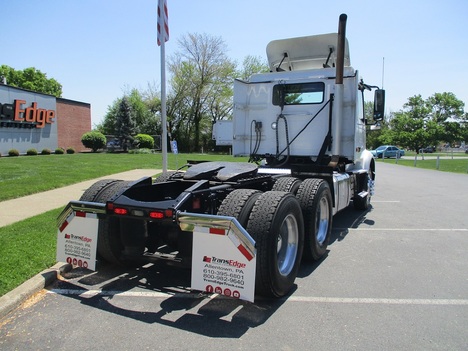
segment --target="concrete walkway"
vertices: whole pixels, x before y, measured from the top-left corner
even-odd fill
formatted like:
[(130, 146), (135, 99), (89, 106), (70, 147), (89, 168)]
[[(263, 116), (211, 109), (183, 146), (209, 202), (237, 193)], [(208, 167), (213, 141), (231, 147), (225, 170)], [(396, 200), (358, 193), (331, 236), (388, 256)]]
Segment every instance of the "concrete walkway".
[(78, 200), (86, 189), (100, 179), (137, 180), (144, 177), (153, 176), (162, 172), (158, 169), (137, 169), (130, 171), (124, 172), (82, 182), (68, 186), (15, 199), (0, 202), (0, 227), (8, 225), (45, 212), (57, 208), (64, 207), (70, 200)]

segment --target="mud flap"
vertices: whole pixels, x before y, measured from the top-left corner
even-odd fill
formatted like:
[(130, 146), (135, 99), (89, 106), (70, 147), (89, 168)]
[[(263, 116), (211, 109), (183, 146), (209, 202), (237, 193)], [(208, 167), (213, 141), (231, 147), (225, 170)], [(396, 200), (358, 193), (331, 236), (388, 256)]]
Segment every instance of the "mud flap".
[(59, 216), (58, 221), (57, 244), (56, 258), (58, 262), (66, 262), (72, 265), (92, 270), (96, 270), (96, 262), (97, 244), (99, 220), (98, 213), (105, 213), (105, 204), (74, 201), (68, 204)]
[(179, 213), (177, 219), (182, 230), (193, 232), (192, 271), (191, 289), (199, 290), (254, 302), (255, 288), (256, 256), (255, 242), (234, 217), (185, 213)]

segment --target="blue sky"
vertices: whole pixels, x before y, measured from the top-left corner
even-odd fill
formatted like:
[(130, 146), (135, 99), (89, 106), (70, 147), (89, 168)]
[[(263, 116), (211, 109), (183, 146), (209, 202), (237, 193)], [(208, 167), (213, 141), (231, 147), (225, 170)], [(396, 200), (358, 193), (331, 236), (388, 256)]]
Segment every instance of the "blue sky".
[[(358, 69), (368, 84), (382, 85), (382, 78), (386, 91), (388, 112), (400, 110), (409, 97), (420, 93), (424, 99), (437, 92), (452, 92), (461, 100), (468, 104), (468, 32), (466, 28), (468, 5), (467, 0), (421, 1), (338, 0), (334, 1), (296, 0), (283, 1), (269, 0), (202, 0), (198, 1), (180, 0), (168, 0), (170, 39), (166, 44), (166, 53), (168, 57), (179, 50), (177, 40), (187, 33), (204, 33), (223, 38), (228, 48), (227, 55), (240, 63), (248, 55), (266, 57), (265, 48), (270, 40), (333, 32), (337, 32), (339, 15), (345, 12), (348, 16), (347, 30), (352, 66)], [(160, 52), (156, 42), (156, 18), (157, 0), (13, 0), (0, 0), (1, 17), (0, 26), (0, 62), (16, 69), (35, 67), (63, 84), (63, 97), (92, 104), (92, 124), (99, 123), (114, 100), (131, 88), (145, 89), (149, 83), (160, 86)]]

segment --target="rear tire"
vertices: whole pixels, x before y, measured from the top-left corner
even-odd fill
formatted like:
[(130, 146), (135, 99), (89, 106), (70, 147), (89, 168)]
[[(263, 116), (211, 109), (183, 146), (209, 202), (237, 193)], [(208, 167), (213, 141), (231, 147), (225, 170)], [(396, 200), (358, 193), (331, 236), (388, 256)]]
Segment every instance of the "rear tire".
[(272, 188), (273, 191), (282, 191), (289, 192), (295, 195), (296, 195), (302, 181), (300, 179), (293, 177), (280, 177), (274, 184)]
[(304, 236), (304, 225), (300, 205), (295, 196), (290, 193), (277, 191), (268, 191), (259, 196), (251, 212), (247, 226), (247, 230), (256, 242), (257, 251), (256, 264), (256, 294), (271, 297), (280, 297), (286, 295), (292, 288), (298, 271), (302, 255)]
[(315, 261), (320, 259), (327, 252), (327, 248), (331, 234), (332, 224), (332, 201), (331, 190), (327, 181), (320, 179), (305, 179), (298, 190), (297, 197), (300, 203), (305, 225), (304, 253), (303, 258), (309, 261)]
[[(105, 219), (99, 219), (98, 236), (98, 242), (97, 253), (99, 258), (112, 264), (125, 265), (130, 262), (121, 259), (122, 254), (124, 247), (121, 236), (121, 224), (119, 218), (112, 217), (108, 217)], [(121, 193), (132, 182), (112, 179), (105, 179), (95, 183), (82, 194), (80, 201), (96, 202), (104, 204), (116, 195)]]
[(169, 180), (172, 180), (172, 178), (179, 178), (179, 176), (183, 175), (183, 172), (175, 171), (167, 171), (164, 175), (164, 173), (160, 175), (154, 179), (153, 183), (160, 183), (165, 182)]
[(99, 194), (107, 187), (112, 184), (118, 182), (120, 182), (120, 180), (110, 179), (103, 179), (105, 180), (100, 180), (95, 183), (85, 191), (82, 195), (79, 200), (81, 201), (92, 202), (96, 202), (96, 199)]
[(259, 190), (249, 189), (236, 189), (230, 193), (226, 196), (218, 210), (218, 215), (228, 216), (236, 218), (241, 225), (245, 228), (247, 224), (251, 211), (258, 197), (263, 193)]

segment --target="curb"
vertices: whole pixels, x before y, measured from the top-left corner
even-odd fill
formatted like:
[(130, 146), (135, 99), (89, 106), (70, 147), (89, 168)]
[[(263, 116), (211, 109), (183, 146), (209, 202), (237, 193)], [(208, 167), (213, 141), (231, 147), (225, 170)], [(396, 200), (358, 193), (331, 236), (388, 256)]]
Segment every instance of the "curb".
[(58, 262), (54, 266), (39, 273), (22, 284), (13, 290), (0, 297), (0, 319), (2, 319), (28, 299), (35, 294), (49, 285), (55, 282), (60, 274), (71, 270), (72, 266), (68, 263)]

